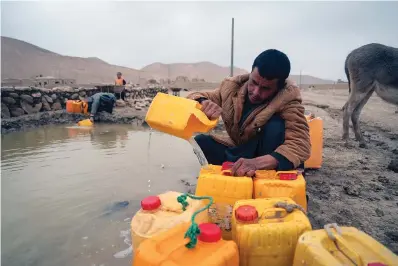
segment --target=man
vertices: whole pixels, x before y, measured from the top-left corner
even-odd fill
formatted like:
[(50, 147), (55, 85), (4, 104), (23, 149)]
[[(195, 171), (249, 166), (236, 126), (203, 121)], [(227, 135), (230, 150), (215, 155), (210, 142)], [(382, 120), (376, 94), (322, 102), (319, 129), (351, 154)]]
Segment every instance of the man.
[[(115, 85), (118, 86), (122, 86), (126, 85), (126, 81), (125, 80), (122, 76), (122, 73), (121, 72), (117, 72), (117, 78), (115, 80)], [(120, 97), (123, 100), (125, 100), (125, 92), (124, 87), (121, 92)]]
[(87, 98), (88, 108), (89, 113), (90, 111), (90, 119), (93, 123), (96, 114), (102, 111), (108, 112), (108, 113), (112, 114), (114, 106), (116, 101), (116, 97), (111, 93), (104, 93), (100, 92), (102, 93), (97, 93)]
[(115, 80), (115, 85), (117, 86), (121, 86), (126, 85), (126, 82), (122, 76), (122, 73), (121, 72), (117, 72), (117, 78)]
[(197, 135), (195, 139), (204, 153), (209, 163), (219, 165), (226, 161), (235, 162), (231, 170), (235, 176), (254, 176), (256, 170), (264, 169), (292, 170), (300, 166), (309, 158), (311, 145), (309, 135), (309, 128), (304, 115), (300, 90), (294, 83), (287, 79), (290, 72), (290, 61), (284, 53), (274, 49), (263, 51), (254, 61), (251, 73), (234, 77), (226, 78), (221, 84), (219, 88), (211, 92), (195, 92), (186, 97), (202, 103), (202, 111), (212, 120), (222, 116), (228, 136), (222, 136), (214, 134), (208, 135)]

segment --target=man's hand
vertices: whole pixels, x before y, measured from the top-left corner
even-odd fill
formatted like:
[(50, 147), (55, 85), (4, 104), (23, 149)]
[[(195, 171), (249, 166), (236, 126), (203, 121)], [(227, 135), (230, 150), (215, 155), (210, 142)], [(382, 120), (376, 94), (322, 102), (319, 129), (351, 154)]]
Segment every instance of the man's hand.
[(246, 176), (251, 177), (255, 176), (255, 171), (258, 170), (270, 170), (274, 169), (278, 166), (278, 162), (273, 156), (269, 155), (265, 155), (256, 158), (250, 159), (241, 158), (237, 161), (236, 161), (231, 169), (232, 174), (235, 176)]
[(215, 103), (209, 100), (206, 100), (202, 102), (202, 106), (201, 110), (205, 113), (207, 117), (211, 120), (217, 119), (221, 114), (222, 110), (222, 108)]
[(247, 176), (252, 177), (255, 175), (255, 171), (258, 170), (257, 165), (256, 159), (250, 159), (240, 158), (239, 160), (234, 163), (231, 169), (231, 173), (235, 176)]

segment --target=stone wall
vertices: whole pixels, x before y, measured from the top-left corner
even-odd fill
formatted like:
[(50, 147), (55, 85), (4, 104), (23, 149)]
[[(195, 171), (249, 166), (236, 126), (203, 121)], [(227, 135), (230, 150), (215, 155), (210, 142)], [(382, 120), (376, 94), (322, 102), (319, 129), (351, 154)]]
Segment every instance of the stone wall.
[[(113, 92), (115, 87), (112, 85), (103, 85), (105, 86), (77, 87), (71, 87), (67, 86), (63, 87), (57, 87), (50, 89), (46, 88), (28, 87), (1, 87), (1, 117), (4, 118), (16, 117), (28, 114), (66, 109), (66, 101), (70, 99), (75, 100), (79, 99), (82, 100), (89, 96), (99, 92)], [(126, 106), (127, 103), (135, 104), (140, 101), (149, 102), (159, 92), (168, 93), (168, 89), (162, 88), (150, 87), (146, 88), (134, 87), (126, 87), (126, 103), (121, 103), (123, 100), (118, 100), (117, 106)]]

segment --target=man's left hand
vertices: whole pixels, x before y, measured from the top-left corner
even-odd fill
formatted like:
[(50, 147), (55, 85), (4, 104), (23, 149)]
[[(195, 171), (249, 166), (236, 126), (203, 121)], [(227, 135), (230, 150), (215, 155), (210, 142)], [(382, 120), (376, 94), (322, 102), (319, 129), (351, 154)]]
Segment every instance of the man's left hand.
[(255, 171), (258, 170), (257, 165), (256, 159), (250, 159), (240, 158), (239, 160), (234, 163), (232, 168), (231, 169), (232, 174), (235, 176), (247, 176), (252, 177), (255, 175)]
[(258, 170), (269, 170), (277, 168), (278, 162), (273, 156), (269, 155), (264, 155), (266, 156), (261, 156), (256, 158), (250, 159), (241, 158), (233, 164), (231, 171), (234, 176), (246, 176), (251, 177), (255, 176), (255, 171)]

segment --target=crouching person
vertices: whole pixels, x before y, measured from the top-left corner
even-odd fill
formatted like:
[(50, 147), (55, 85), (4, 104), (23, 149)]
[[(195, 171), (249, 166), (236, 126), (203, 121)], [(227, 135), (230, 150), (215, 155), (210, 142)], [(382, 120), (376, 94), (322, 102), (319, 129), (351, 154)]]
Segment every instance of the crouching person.
[(186, 96), (201, 103), (203, 112), (211, 119), (216, 119), (221, 115), (228, 134), (223, 136), (214, 134), (208, 135), (202, 134), (194, 137), (209, 163), (219, 165), (226, 161), (235, 162), (232, 169), (232, 173), (237, 176), (254, 176), (256, 170), (291, 170), (303, 167), (303, 162), (309, 158), (311, 148), (308, 125), (305, 117), (299, 88), (288, 78), (290, 71), (290, 61), (285, 54), (277, 50), (265, 50), (254, 60), (251, 73), (249, 74), (226, 78), (216, 90), (208, 92), (196, 92)]
[(112, 114), (116, 101), (116, 97), (111, 93), (97, 93), (87, 98), (88, 108), (89, 113), (90, 111), (90, 119), (93, 123), (95, 116), (100, 112), (104, 111), (108, 113)]

